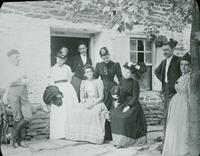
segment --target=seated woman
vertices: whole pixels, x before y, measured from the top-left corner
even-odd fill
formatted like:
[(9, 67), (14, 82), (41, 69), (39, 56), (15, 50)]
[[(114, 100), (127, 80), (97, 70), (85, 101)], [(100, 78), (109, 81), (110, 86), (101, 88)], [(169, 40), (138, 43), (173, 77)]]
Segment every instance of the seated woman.
[[(120, 91), (120, 98), (116, 101), (119, 101), (117, 105), (115, 101), (114, 107), (111, 111), (110, 114), (111, 124), (111, 128), (114, 147), (115, 146), (118, 148), (130, 146), (132, 145), (137, 146), (142, 145), (146, 143), (146, 137), (147, 129), (146, 120), (141, 106), (138, 100), (139, 98), (139, 94), (140, 90), (138, 81), (132, 78), (132, 77), (136, 70), (133, 64), (131, 63), (125, 63), (127, 64), (123, 65), (124, 69), (123, 75), (124, 77), (121, 81), (119, 85)], [(118, 95), (113, 95), (114, 98), (118, 97)]]
[(92, 66), (87, 64), (84, 68), (84, 75), (85, 75), (87, 79), (82, 81), (80, 89), (80, 98), (81, 102), (72, 110), (71, 109), (71, 114), (73, 114), (73, 118), (71, 118), (69, 124), (67, 125), (66, 132), (66, 139), (80, 141), (85, 141), (97, 144), (102, 144), (104, 141), (105, 129), (104, 131), (105, 123), (105, 113), (107, 109), (106, 108), (103, 102), (103, 84), (101, 80), (93, 78), (94, 70)]

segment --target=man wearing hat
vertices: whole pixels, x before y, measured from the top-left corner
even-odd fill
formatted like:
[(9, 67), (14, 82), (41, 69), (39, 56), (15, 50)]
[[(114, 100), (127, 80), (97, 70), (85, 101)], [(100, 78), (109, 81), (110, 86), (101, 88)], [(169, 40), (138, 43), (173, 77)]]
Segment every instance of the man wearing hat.
[(170, 39), (170, 40), (164, 43), (163, 46), (163, 53), (165, 57), (165, 58), (156, 69), (155, 72), (156, 77), (161, 81), (162, 85), (162, 90), (164, 94), (164, 134), (165, 136), (166, 123), (167, 119), (168, 109), (169, 103), (171, 99), (176, 92), (175, 87), (175, 83), (180, 76), (181, 76), (180, 65), (180, 59), (179, 57), (174, 55), (173, 52), (178, 42), (173, 40), (174, 39)]
[(92, 62), (90, 58), (88, 57), (87, 52), (87, 48), (85, 44), (84, 43), (80, 43), (78, 49), (79, 54), (75, 56), (68, 60), (67, 64), (71, 67), (71, 69), (74, 74), (72, 78), (72, 84), (77, 94), (79, 100), (80, 102), (80, 86), (81, 82), (84, 78), (84, 76), (83, 69), (86, 64), (88, 64), (92, 65)]
[(31, 106), (28, 100), (28, 93), (27, 88), (28, 80), (27, 75), (23, 73), (21, 68), (20, 65), (20, 54), (18, 50), (12, 49), (7, 54), (8, 57), (10, 62), (10, 67), (7, 69), (5, 77), (6, 88), (6, 92), (4, 95), (4, 103), (8, 103), (11, 107), (13, 115), (14, 123), (14, 127), (12, 135), (12, 146), (15, 147), (19, 146), (24, 147), (29, 147), (24, 143), (22, 142), (22, 138), (21, 134), (22, 130), (29, 122), (32, 118), (32, 113)]

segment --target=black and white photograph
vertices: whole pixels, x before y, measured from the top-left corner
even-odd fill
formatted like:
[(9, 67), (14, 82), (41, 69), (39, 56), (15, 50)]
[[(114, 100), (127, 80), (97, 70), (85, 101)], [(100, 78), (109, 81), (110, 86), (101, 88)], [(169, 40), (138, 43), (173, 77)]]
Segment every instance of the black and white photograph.
[(30, 0), (22, 1), (5, 1), (0, 4), (0, 131), (0, 155), (7, 156), (200, 156), (200, 12), (197, 0)]

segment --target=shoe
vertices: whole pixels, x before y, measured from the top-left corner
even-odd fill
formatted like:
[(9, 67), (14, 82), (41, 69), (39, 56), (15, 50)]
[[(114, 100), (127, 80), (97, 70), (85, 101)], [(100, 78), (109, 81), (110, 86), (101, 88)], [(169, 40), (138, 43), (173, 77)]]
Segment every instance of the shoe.
[(12, 139), (11, 141), (10, 139), (10, 144), (11, 144), (13, 148), (15, 148), (19, 147), (19, 146), (16, 141)]
[(163, 147), (163, 145), (161, 144), (154, 150), (160, 151), (158, 152), (162, 153)]
[(16, 139), (14, 139), (11, 135), (10, 138), (10, 143), (13, 148), (15, 148), (19, 147), (16, 141)]
[(17, 144), (20, 145), (18, 146), (25, 148), (29, 148), (29, 147), (25, 142), (21, 142)]
[(12, 142), (11, 144), (13, 148), (16, 148), (20, 146), (16, 143), (16, 142)]
[(116, 146), (117, 149), (124, 148), (123, 146), (119, 145)]

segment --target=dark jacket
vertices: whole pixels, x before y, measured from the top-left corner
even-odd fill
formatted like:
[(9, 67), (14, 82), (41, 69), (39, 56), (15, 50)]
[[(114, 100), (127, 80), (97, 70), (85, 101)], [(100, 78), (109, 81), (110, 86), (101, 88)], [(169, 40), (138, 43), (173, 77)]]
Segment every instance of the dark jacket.
[(83, 64), (80, 54), (76, 55), (71, 58), (67, 61), (67, 63), (71, 68), (72, 72), (76, 73), (74, 75), (80, 79), (83, 80), (84, 76), (84, 72), (83, 69), (86, 64), (88, 64), (92, 65), (92, 62), (90, 58), (88, 57), (87, 56), (87, 61), (85, 65)]
[(123, 105), (123, 107), (129, 106), (132, 107), (139, 103), (139, 99), (140, 87), (138, 81), (134, 79), (130, 78), (128, 79), (122, 79), (120, 83), (121, 94), (120, 97), (120, 101)]
[(94, 77), (97, 78), (100, 76), (103, 81), (110, 81), (113, 82), (111, 81), (115, 82), (114, 81), (115, 74), (120, 82), (121, 78), (122, 80), (122, 76), (120, 64), (118, 62), (116, 63), (112, 61), (110, 61), (110, 62), (106, 64), (107, 63), (101, 62), (102, 63), (97, 63), (94, 74)]
[[(180, 66), (180, 57), (173, 55), (171, 62), (170, 62), (167, 75), (168, 79), (168, 86), (175, 91), (175, 84), (177, 80), (181, 75)], [(165, 61), (164, 59), (156, 69), (155, 72), (156, 77), (161, 81), (162, 85), (162, 88), (164, 92), (164, 86), (166, 85), (165, 80), (165, 72), (166, 62), (166, 58)]]

